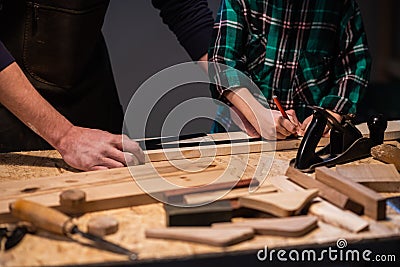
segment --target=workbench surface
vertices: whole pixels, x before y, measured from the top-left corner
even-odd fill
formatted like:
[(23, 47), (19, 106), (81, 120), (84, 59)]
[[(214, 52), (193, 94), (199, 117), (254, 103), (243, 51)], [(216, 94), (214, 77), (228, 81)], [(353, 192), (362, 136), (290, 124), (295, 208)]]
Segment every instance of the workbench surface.
[[(317, 229), (302, 237), (296, 238), (290, 238), (267, 236), (256, 236), (254, 239), (225, 248), (220, 248), (186, 242), (161, 240), (145, 238), (145, 229), (165, 226), (165, 214), (161, 203), (154, 203), (110, 210), (88, 213), (78, 218), (78, 225), (84, 229), (87, 221), (92, 217), (101, 214), (111, 215), (119, 221), (119, 231), (105, 238), (119, 244), (138, 253), (139, 262), (158, 262), (166, 259), (176, 261), (184, 259), (193, 259), (205, 257), (218, 257), (222, 259), (238, 253), (250, 253), (256, 260), (256, 252), (266, 246), (270, 249), (275, 248), (285, 248), (331, 246), (336, 248), (336, 240), (345, 238), (349, 244), (368, 241), (395, 239), (400, 239), (400, 216), (388, 208), (388, 219), (379, 223), (364, 216), (370, 223), (369, 230), (356, 234), (347, 231), (319, 221)], [(126, 257), (78, 244), (63, 237), (51, 234), (40, 230), (36, 235), (28, 234), (18, 246), (7, 252), (0, 252), (0, 266), (70, 265), (84, 264), (113, 263), (126, 260)], [(56, 151), (39, 151), (2, 154), (0, 156), (0, 186), (6, 182), (18, 180), (29, 180), (34, 185), (35, 179), (40, 177), (70, 174), (78, 171), (67, 166)], [(285, 173), (289, 160), (295, 157), (296, 150), (276, 151), (275, 159), (268, 177)], [(351, 164), (368, 163), (377, 163), (373, 158), (367, 158)], [(388, 254), (393, 254), (397, 251), (387, 251)]]

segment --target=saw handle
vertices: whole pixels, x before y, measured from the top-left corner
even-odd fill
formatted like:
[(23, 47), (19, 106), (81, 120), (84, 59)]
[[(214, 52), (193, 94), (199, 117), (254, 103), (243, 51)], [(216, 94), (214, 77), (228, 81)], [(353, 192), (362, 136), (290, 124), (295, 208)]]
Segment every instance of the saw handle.
[(30, 222), (37, 227), (57, 234), (65, 235), (71, 232), (72, 228), (75, 226), (72, 222), (70, 217), (56, 210), (28, 200), (19, 199), (12, 203), (11, 203), (9, 207), (12, 215), (17, 218), (21, 220)]

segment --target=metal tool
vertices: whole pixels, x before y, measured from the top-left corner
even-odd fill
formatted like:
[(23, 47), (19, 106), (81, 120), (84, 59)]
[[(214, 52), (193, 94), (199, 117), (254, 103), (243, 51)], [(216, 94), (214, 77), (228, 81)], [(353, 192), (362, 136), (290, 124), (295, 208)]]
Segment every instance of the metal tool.
[(10, 209), (13, 216), (21, 220), (30, 222), (37, 227), (47, 231), (66, 236), (78, 242), (74, 237), (76, 234), (84, 238), (94, 242), (94, 246), (116, 253), (126, 255), (128, 256), (130, 260), (137, 260), (137, 255), (133, 252), (116, 244), (110, 242), (98, 236), (81, 231), (72, 221), (72, 219), (66, 215), (54, 209), (46, 207), (40, 204), (30, 201), (20, 199), (10, 204)]
[[(171, 136), (167, 137), (153, 138), (141, 140), (137, 140), (138, 145), (144, 150), (149, 150), (162, 149), (166, 143), (180, 141), (194, 138), (198, 138), (203, 137), (208, 135), (205, 133), (194, 133), (192, 134), (183, 135), (177, 136)], [(174, 144), (177, 145), (179, 144)]]
[[(367, 123), (370, 133), (370, 138), (364, 137), (351, 121), (351, 117), (346, 116), (340, 124), (332, 115), (323, 108), (315, 106), (311, 107), (314, 111), (313, 118), (301, 142), (296, 158), (291, 160), (290, 165), (304, 172), (312, 172), (316, 167), (323, 166), (333, 166), (340, 163), (348, 162), (370, 156), (370, 152), (372, 147), (383, 143), (384, 136), (384, 132), (387, 126), (387, 120), (381, 115), (372, 117)], [(320, 150), (316, 152), (317, 146), (322, 136), (327, 125), (331, 126), (330, 137), (330, 143)]]
[[(28, 231), (28, 227), (25, 225), (18, 225), (14, 226), (0, 227), (0, 251), (3, 250), (7, 251), (8, 250), (14, 247), (20, 243)], [(4, 246), (3, 245), (3, 239), (5, 239)]]

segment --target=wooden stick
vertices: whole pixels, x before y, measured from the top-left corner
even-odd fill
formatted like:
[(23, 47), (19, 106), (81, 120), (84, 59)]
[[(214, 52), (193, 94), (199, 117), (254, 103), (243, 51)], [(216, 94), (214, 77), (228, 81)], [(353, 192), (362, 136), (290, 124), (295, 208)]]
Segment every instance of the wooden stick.
[(372, 218), (376, 220), (382, 220), (386, 218), (386, 199), (374, 191), (362, 185), (352, 181), (340, 175), (336, 172), (326, 167), (320, 167), (316, 169), (316, 179), (336, 189), (346, 195), (351, 199), (361, 204), (364, 208), (364, 213)]

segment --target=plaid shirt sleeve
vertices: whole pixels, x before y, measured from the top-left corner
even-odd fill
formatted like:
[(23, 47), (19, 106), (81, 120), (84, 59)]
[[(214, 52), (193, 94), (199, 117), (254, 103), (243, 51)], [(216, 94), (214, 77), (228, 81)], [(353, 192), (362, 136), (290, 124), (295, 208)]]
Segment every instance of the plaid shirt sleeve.
[(246, 65), (244, 51), (248, 36), (245, 15), (245, 6), (241, 0), (222, 0), (214, 26), (213, 37), (214, 43), (211, 44), (209, 51), (209, 61), (211, 62), (209, 70), (210, 79), (215, 82), (215, 86), (210, 86), (214, 97), (221, 98), (224, 92), (231, 89), (245, 86), (249, 79), (242, 73), (237, 71), (246, 71)]
[(322, 98), (319, 104), (320, 106), (341, 114), (356, 113), (357, 105), (363, 96), (369, 80), (371, 64), (371, 60), (367, 45), (366, 35), (364, 30), (360, 11), (355, 1), (347, 1), (338, 37), (339, 43), (339, 50), (338, 58), (334, 67), (335, 80), (334, 85), (328, 94)]

